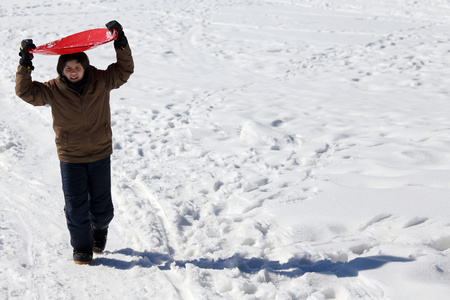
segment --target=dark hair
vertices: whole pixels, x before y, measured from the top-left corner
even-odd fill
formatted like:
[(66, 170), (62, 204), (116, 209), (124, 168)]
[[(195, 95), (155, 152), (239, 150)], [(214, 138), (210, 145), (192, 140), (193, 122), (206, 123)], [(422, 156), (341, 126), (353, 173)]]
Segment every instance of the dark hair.
[(88, 71), (90, 64), (88, 56), (83, 52), (77, 52), (79, 53), (65, 54), (60, 56), (58, 60), (57, 67), (57, 71), (60, 76), (61, 76), (65, 67), (67, 62), (73, 60), (74, 60), (81, 64), (84, 69)]

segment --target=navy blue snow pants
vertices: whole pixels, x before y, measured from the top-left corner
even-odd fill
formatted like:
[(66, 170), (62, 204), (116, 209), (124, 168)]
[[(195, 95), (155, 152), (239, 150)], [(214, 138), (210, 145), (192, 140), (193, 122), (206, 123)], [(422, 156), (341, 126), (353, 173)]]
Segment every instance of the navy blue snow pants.
[(98, 228), (103, 228), (109, 225), (114, 215), (114, 211), (111, 194), (111, 180), (110, 155), (109, 157), (90, 163), (72, 163), (60, 162), (63, 189), (65, 200), (65, 211), (68, 227), (70, 234), (72, 247), (77, 250), (91, 250), (93, 246), (93, 237), (91, 231), (91, 226)]

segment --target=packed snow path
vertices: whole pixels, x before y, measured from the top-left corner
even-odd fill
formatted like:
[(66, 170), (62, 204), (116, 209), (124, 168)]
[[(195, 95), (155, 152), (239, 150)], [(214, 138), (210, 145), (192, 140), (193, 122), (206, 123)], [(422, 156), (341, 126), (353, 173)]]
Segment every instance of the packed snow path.
[[(0, 166), (0, 299), (401, 299), (446, 299), (450, 293), (450, 201), (450, 117), (450, 5), (448, 1), (326, 0), (262, 1), (137, 1), (129, 2), (47, 0), (37, 4), (33, 1), (10, 1), (0, 4), (1, 32), (4, 48), (1, 55)], [(20, 40), (32, 37), (37, 46), (79, 31), (100, 27), (114, 18), (121, 23), (132, 47), (136, 70), (126, 85), (112, 93), (114, 152), (112, 161), (115, 213), (106, 252), (88, 266), (73, 265), (65, 221), (59, 169), (49, 107), (34, 108), (14, 96), (14, 85)], [(41, 82), (55, 77), (57, 56), (35, 55), (33, 78)], [(104, 68), (115, 59), (112, 43), (87, 52), (94, 66)]]

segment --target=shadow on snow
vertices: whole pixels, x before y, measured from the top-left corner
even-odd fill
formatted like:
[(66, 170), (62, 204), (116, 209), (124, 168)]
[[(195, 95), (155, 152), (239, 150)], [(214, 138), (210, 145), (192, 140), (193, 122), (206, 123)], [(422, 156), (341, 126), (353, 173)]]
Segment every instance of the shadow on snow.
[[(376, 269), (388, 263), (397, 262), (410, 262), (415, 259), (390, 256), (386, 255), (363, 257), (356, 258), (348, 262), (333, 262), (329, 260), (323, 260), (314, 262), (305, 258), (293, 258), (285, 263), (258, 258), (244, 258), (237, 254), (229, 258), (213, 260), (209, 259), (199, 259), (183, 261), (175, 260), (168, 255), (164, 254), (147, 252), (138, 252), (127, 248), (113, 252), (105, 252), (105, 256), (96, 258), (92, 265), (101, 265), (113, 268), (124, 270), (130, 269), (136, 266), (146, 268), (157, 267), (163, 270), (169, 270), (173, 264), (178, 267), (185, 268), (187, 264), (191, 264), (200, 268), (205, 269), (221, 270), (238, 268), (242, 273), (257, 273), (263, 270), (272, 273), (292, 277), (299, 277), (307, 273), (312, 273), (333, 274), (338, 277), (357, 277), (360, 271)], [(135, 258), (130, 261), (116, 259), (107, 257), (110, 254), (119, 254)]]

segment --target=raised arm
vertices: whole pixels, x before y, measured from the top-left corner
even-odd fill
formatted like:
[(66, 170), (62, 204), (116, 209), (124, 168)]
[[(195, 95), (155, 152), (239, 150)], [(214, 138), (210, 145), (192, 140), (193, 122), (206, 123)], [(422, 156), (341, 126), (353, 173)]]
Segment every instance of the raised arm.
[(33, 54), (29, 53), (29, 49), (33, 49), (36, 48), (31, 39), (26, 39), (21, 42), (20, 50), (19, 55), (20, 57), (19, 64), (16, 75), (16, 82), (15, 89), (16, 95), (26, 102), (27, 102), (35, 106), (42, 106), (51, 103), (51, 93), (47, 85), (39, 82), (32, 81), (31, 73), (34, 68), (33, 63), (32, 65)]
[(134, 71), (134, 62), (132, 57), (132, 53), (127, 39), (124, 34), (122, 26), (116, 21), (111, 21), (106, 24), (107, 28), (112, 32), (117, 29), (118, 36), (114, 43), (114, 47), (116, 51), (117, 62), (112, 64), (107, 68), (106, 72), (108, 75), (110, 88), (113, 89), (118, 88), (126, 82)]

